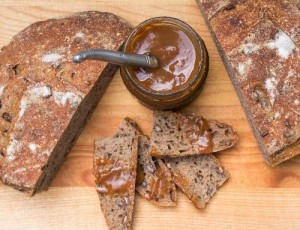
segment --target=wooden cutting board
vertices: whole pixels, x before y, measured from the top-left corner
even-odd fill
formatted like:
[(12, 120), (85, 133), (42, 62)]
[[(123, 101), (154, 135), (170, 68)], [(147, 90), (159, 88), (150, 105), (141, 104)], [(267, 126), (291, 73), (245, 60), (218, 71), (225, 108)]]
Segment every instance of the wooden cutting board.
[[(10, 41), (11, 37), (35, 21), (66, 15), (72, 12), (90, 10), (108, 11), (116, 14), (124, 18), (135, 26), (147, 18), (158, 16), (170, 16), (180, 18), (192, 26), (202, 37), (206, 44), (210, 57), (210, 70), (205, 86), (199, 97), (190, 105), (182, 111), (197, 114), (229, 123), (237, 129), (240, 140), (233, 149), (216, 154), (231, 174), (231, 178), (219, 191), (210, 202), (206, 209), (202, 211), (197, 210), (185, 196), (179, 193), (178, 205), (174, 208), (159, 208), (137, 196), (134, 217), (133, 229), (283, 229), (300, 229), (300, 157), (295, 158), (275, 168), (270, 168), (264, 163), (244, 113), (213, 41), (195, 2), (191, 0), (147, 0), (142, 1), (128, 0), (88, 0), (84, 1), (66, 0), (34, 0), (30, 1), (20, 0), (9, 1), (0, 0), (0, 47), (4, 46)], [(19, 192), (0, 184), (0, 229), (107, 229), (100, 209), (97, 195), (94, 188), (92, 169), (93, 142), (95, 138), (111, 136), (123, 118), (128, 116), (136, 120), (146, 134), (150, 133), (152, 118), (152, 112), (138, 103), (129, 93), (123, 84), (118, 72), (83, 132), (64, 163), (48, 192), (44, 192), (30, 198)]]

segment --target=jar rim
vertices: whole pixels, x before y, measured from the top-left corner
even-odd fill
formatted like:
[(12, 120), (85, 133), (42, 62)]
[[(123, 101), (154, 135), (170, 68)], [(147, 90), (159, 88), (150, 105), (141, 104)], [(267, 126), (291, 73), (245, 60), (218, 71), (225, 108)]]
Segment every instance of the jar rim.
[[(138, 82), (134, 80), (134, 78), (129, 70), (127, 65), (122, 65), (123, 70), (125, 70), (126, 74), (131, 82), (133, 83), (135, 87), (143, 93), (153, 96), (174, 96), (181, 93), (185, 92), (194, 86), (195, 83), (199, 81), (198, 77), (200, 76), (203, 66), (205, 56), (206, 48), (204, 42), (198, 34), (193, 28), (183, 21), (179, 19), (171, 17), (165, 16), (160, 17), (156, 17), (148, 19), (144, 21), (137, 26), (133, 30), (125, 42), (123, 46), (123, 50), (125, 53), (127, 48), (141, 28), (142, 28), (154, 22), (167, 22), (172, 23), (184, 29), (185, 30), (181, 30), (188, 35), (193, 36), (194, 40), (193, 44), (197, 54), (197, 51), (199, 51), (200, 60), (199, 61), (200, 65), (195, 68), (198, 68), (196, 73), (192, 77), (193, 79), (185, 86), (173, 92), (166, 92), (152, 91), (145, 88), (141, 86)], [(200, 80), (204, 82), (205, 77), (202, 76), (203, 79)]]

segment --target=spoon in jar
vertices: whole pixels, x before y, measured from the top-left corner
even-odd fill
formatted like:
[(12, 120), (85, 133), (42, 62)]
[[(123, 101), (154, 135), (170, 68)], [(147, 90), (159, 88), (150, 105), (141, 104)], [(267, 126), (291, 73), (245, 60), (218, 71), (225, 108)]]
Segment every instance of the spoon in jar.
[(145, 68), (150, 68), (154, 69), (159, 67), (159, 63), (157, 58), (153, 55), (149, 53), (141, 54), (131, 54), (125, 53), (118, 51), (114, 51), (102, 49), (89, 49), (80, 52), (73, 57), (73, 61), (76, 63), (79, 63), (85, 60), (97, 60), (104, 61), (115, 64), (124, 64), (132, 66), (140, 67)]

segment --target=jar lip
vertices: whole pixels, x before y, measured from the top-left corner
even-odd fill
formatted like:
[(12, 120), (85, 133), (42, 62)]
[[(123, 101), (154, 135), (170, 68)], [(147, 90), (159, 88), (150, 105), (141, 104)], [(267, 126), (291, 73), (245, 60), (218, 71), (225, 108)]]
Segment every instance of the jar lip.
[[(123, 46), (123, 50), (125, 53), (128, 46), (132, 40), (139, 30), (145, 26), (154, 22), (170, 22), (180, 26), (184, 28), (186, 31), (182, 30), (186, 33), (192, 35), (195, 40), (197, 47), (194, 45), (195, 51), (198, 47), (199, 48), (200, 60), (199, 59), (200, 64), (197, 71), (194, 75), (192, 81), (190, 82), (185, 86), (173, 92), (164, 92), (154, 91), (148, 90), (141, 86), (138, 82), (133, 79), (132, 75), (129, 71), (128, 67), (126, 65), (122, 65), (121, 68), (123, 68), (128, 76), (129, 76), (129, 80), (143, 93), (155, 96), (171, 96), (175, 95), (180, 94), (188, 90), (192, 87), (193, 87), (194, 83), (198, 81), (198, 78), (203, 68), (203, 63), (205, 55), (206, 49), (205, 45), (203, 41), (196, 31), (193, 28), (183, 21), (179, 19), (171, 17), (166, 16), (162, 16), (160, 17), (156, 17), (148, 19), (144, 21), (134, 28), (134, 29), (129, 36), (125, 42)], [(204, 81), (205, 78), (206, 77), (201, 77), (204, 78), (204, 79), (200, 79)]]

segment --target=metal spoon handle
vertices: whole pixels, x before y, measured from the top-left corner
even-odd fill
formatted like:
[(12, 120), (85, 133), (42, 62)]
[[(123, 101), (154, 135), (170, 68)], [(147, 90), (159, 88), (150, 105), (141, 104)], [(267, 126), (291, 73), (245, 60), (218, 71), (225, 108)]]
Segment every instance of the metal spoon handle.
[(90, 50), (85, 50), (80, 52), (73, 57), (73, 61), (76, 63), (79, 63), (85, 60), (97, 60), (104, 61), (116, 64), (123, 64), (140, 67), (147, 68), (157, 68), (159, 65), (158, 61), (156, 57), (150, 54), (128, 54), (121, 52), (102, 49), (88, 49)]

